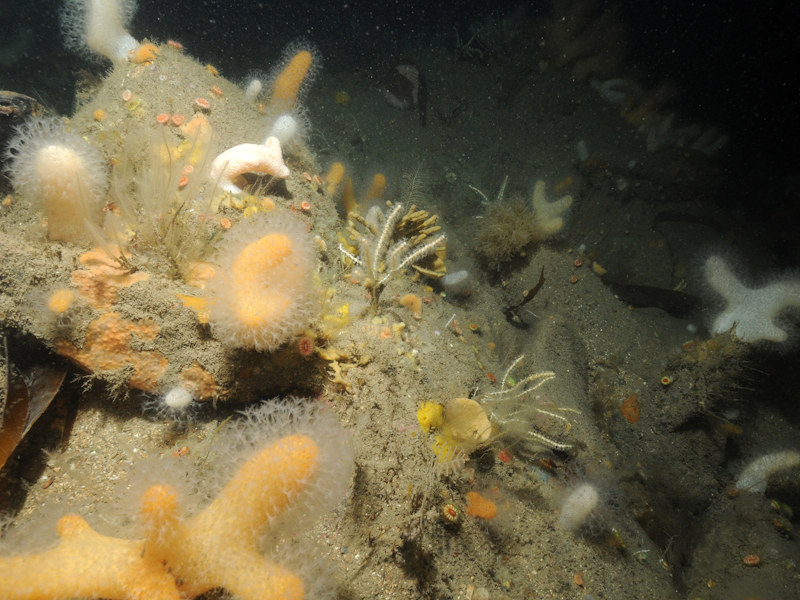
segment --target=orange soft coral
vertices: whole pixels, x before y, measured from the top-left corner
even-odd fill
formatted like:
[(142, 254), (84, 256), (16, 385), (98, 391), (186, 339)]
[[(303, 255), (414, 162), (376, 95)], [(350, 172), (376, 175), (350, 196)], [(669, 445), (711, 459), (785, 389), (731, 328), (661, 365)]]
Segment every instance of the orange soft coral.
[(273, 90), (271, 100), (271, 106), (279, 110), (289, 109), (295, 105), (299, 92), (311, 69), (313, 60), (313, 54), (308, 49), (300, 49), (289, 61), (273, 82)]
[(288, 339), (306, 327), (315, 307), (313, 275), (316, 264), (314, 251), (305, 223), (297, 217), (287, 212), (276, 212), (256, 216), (239, 223), (226, 233), (217, 256), (218, 269), (206, 286), (210, 319), (214, 336), (228, 346), (245, 348), (268, 352), (276, 349)]
[(302, 599), (305, 585), (296, 575), (261, 555), (257, 549), (258, 538), (269, 522), (287, 510), (318, 470), (320, 452), (317, 443), (307, 435), (292, 433), (263, 448), (245, 463), (208, 507), (190, 519), (182, 519), (179, 514), (177, 495), (173, 488), (163, 484), (152, 486), (144, 493), (141, 504), (141, 514), (145, 527), (145, 540), (129, 540), (103, 536), (95, 531), (78, 515), (67, 515), (58, 522), (59, 543), (55, 548), (33, 555), (0, 558), (0, 586), (5, 600), (44, 600), (53, 598), (102, 597), (111, 600), (176, 600), (197, 595), (221, 586), (244, 600)]

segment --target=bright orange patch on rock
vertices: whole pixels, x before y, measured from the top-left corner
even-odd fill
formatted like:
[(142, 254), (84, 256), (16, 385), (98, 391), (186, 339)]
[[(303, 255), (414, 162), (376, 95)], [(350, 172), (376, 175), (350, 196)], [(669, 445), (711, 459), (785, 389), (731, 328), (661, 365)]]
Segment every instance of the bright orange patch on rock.
[[(80, 255), (79, 262), (88, 268), (73, 271), (72, 280), (80, 295), (92, 306), (99, 309), (108, 309), (114, 304), (119, 289), (130, 286), (134, 283), (147, 279), (149, 275), (143, 271), (133, 272), (122, 268), (99, 247)], [(130, 255), (125, 253), (126, 257)]]
[(142, 341), (151, 341), (157, 337), (160, 327), (151, 320), (136, 321), (124, 319), (116, 312), (108, 312), (103, 314), (88, 325), (82, 349), (66, 340), (57, 340), (55, 344), (58, 353), (70, 359), (82, 368), (90, 372), (109, 371), (132, 366), (134, 371), (128, 382), (130, 387), (150, 392), (157, 392), (158, 383), (168, 364), (168, 359), (158, 351), (135, 350), (130, 346), (135, 337)]
[(202, 324), (206, 324), (209, 322), (208, 303), (207, 299), (202, 297), (198, 297), (182, 294), (175, 294), (182, 302), (184, 306), (191, 309), (196, 312), (197, 316), (198, 322)]

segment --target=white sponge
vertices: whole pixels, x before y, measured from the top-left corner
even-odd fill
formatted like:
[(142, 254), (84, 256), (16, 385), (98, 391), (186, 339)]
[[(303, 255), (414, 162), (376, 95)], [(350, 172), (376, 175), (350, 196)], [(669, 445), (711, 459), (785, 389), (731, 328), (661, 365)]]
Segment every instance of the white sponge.
[(775, 325), (774, 320), (787, 308), (800, 307), (800, 280), (788, 277), (758, 288), (748, 288), (737, 279), (726, 262), (720, 256), (710, 256), (705, 263), (705, 276), (709, 285), (726, 300), (725, 309), (715, 318), (711, 329), (714, 334), (723, 333), (732, 329), (735, 335), (744, 342), (752, 342), (760, 340), (783, 342), (789, 337), (786, 331)]

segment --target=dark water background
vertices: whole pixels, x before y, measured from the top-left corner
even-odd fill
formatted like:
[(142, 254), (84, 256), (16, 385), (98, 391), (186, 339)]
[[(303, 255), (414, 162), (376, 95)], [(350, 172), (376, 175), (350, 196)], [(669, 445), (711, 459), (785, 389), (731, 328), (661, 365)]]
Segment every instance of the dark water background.
[[(798, 74), (800, 3), (771, 0), (763, 2), (699, 2), (626, 0), (619, 3), (627, 31), (628, 60), (650, 88), (667, 79), (678, 85), (682, 95), (674, 105), (685, 121), (714, 124), (733, 135), (733, 141), (719, 159), (723, 170), (723, 184), (717, 202), (759, 227), (775, 227), (774, 223), (797, 223), (800, 216), (800, 153), (797, 148), (797, 135), (800, 130), (800, 78)], [(401, 58), (413, 58), (423, 69), (429, 54), (451, 51), (456, 29), (464, 36), (472, 25), (489, 14), (509, 14), (522, 8), (517, 17), (529, 21), (549, 14), (550, 1), (491, 3), (471, 1), (454, 3), (411, 1), (328, 0), (285, 2), (211, 0), (178, 2), (141, 0), (130, 31), (136, 38), (179, 39), (194, 57), (215, 64), (228, 79), (238, 80), (254, 69), (269, 70), (287, 44), (300, 37), (316, 42), (324, 58), (324, 68), (330, 72), (386, 68)], [(73, 109), (75, 72), (80, 67), (102, 72), (109, 64), (86, 60), (64, 50), (59, 36), (58, 3), (53, 0), (1, 1), (0, 6), (0, 45), (12, 43), (26, 27), (34, 34), (23, 56), (0, 64), (0, 87), (35, 96), (57, 112), (68, 115)], [(406, 57), (402, 42), (410, 37), (430, 41), (416, 45), (416, 56)], [(788, 239), (782, 253), (790, 262), (800, 260), (797, 244)]]

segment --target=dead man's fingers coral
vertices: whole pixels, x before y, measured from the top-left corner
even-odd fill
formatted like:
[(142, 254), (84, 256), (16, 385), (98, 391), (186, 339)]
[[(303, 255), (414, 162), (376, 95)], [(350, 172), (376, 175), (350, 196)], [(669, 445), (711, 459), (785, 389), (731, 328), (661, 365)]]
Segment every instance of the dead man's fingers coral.
[(532, 200), (534, 215), (534, 221), (533, 225), (536, 239), (541, 240), (545, 239), (557, 233), (563, 228), (564, 222), (563, 216), (570, 207), (573, 201), (572, 197), (568, 195), (554, 201), (547, 201), (545, 194), (545, 182), (540, 180), (535, 183)]
[(314, 294), (313, 277), (315, 258), (312, 242), (304, 224), (299, 218), (285, 212), (258, 215), (239, 223), (228, 231), (216, 259), (218, 267), (206, 287), (211, 326), (214, 334), (220, 341), (231, 346), (271, 352), (307, 325), (312, 313)]
[(760, 340), (783, 342), (787, 340), (788, 332), (774, 323), (786, 309), (800, 308), (800, 278), (785, 277), (759, 288), (749, 288), (739, 281), (726, 261), (718, 256), (710, 256), (705, 263), (705, 279), (712, 289), (724, 298), (726, 306), (714, 319), (711, 330), (715, 335), (732, 330), (736, 337), (745, 342), (754, 342)]
[(136, 10), (136, 0), (66, 0), (61, 12), (61, 25), (68, 47), (78, 50), (86, 48), (115, 62), (123, 61), (128, 57), (128, 53), (139, 45), (126, 29)]
[[(317, 514), (343, 497), (352, 469), (352, 452), (337, 418), (313, 403), (291, 398), (284, 402), (273, 400), (247, 412), (237, 425), (221, 432), (208, 464), (222, 477), (233, 463), (239, 466), (210, 504), (190, 518), (182, 518), (177, 491), (166, 482), (149, 486), (142, 496), (139, 510), (145, 538), (130, 540), (107, 537), (93, 531), (83, 519), (73, 514), (62, 518), (58, 523), (59, 545), (40, 553), (0, 558), (0, 596), (5, 600), (64, 600), (87, 597), (114, 600), (181, 600), (195, 597), (213, 588), (224, 588), (241, 600), (300, 600), (315, 587), (326, 585), (317, 572), (315, 577), (303, 574), (315, 560), (306, 547), (292, 553), (293, 540)], [(197, 483), (214, 489), (209, 477)], [(260, 550), (271, 546), (273, 555), (267, 557)]]
[(213, 588), (221, 587), (246, 600), (277, 598), (300, 600), (303, 596), (303, 583), (298, 577), (258, 553), (258, 541), (266, 525), (290, 507), (292, 501), (317, 472), (319, 450), (313, 439), (303, 435), (289, 435), (264, 448), (244, 464), (211, 504), (199, 514), (183, 523), (177, 520), (175, 495), (166, 486), (156, 486), (147, 491), (144, 511), (148, 534), (146, 553), (152, 560), (164, 562), (180, 583), (181, 592), (186, 596), (193, 597)]
[(212, 182), (226, 192), (237, 193), (241, 192), (246, 183), (242, 176), (247, 173), (254, 173), (286, 179), (291, 172), (284, 162), (280, 143), (277, 137), (270, 137), (262, 144), (240, 144), (225, 151), (215, 158), (211, 166), (210, 177)]
[(270, 112), (290, 110), (296, 105), (298, 98), (302, 96), (303, 90), (308, 88), (318, 68), (319, 58), (316, 48), (293, 43), (284, 52), (284, 56), (271, 84)]
[(4, 600), (51, 600), (55, 598), (101, 597), (110, 600), (179, 600), (180, 594), (173, 578), (162, 564), (144, 556), (145, 540), (127, 540), (104, 536), (94, 531), (85, 520), (72, 513), (61, 518), (57, 526), (60, 542), (55, 548), (37, 554), (0, 558), (0, 593)]

